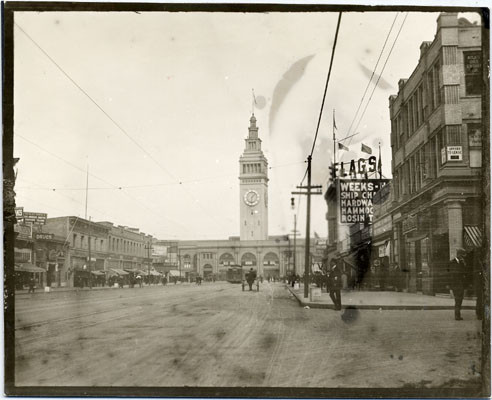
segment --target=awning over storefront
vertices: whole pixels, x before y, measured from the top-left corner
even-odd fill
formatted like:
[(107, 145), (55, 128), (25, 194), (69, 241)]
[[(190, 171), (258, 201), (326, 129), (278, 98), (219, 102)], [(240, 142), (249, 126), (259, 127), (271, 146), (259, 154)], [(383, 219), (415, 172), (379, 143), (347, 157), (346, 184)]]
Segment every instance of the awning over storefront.
[(161, 274), (156, 271), (152, 271), (154, 270), (150, 271), (150, 275), (155, 276), (161, 276)]
[(350, 254), (342, 258), (343, 262), (353, 269), (356, 269), (357, 267), (356, 259), (355, 258), (355, 254)]
[(128, 275), (128, 272), (124, 271), (124, 270), (112, 268), (111, 271), (112, 271), (117, 274), (120, 275)]
[(174, 277), (180, 277), (180, 271), (176, 270), (170, 270), (169, 272), (169, 276)]
[(98, 276), (105, 276), (105, 273), (101, 271), (91, 271), (92, 274)]
[(35, 265), (28, 263), (23, 263), (19, 264), (15, 264), (15, 271), (22, 272), (38, 273), (42, 273), (46, 272), (46, 270), (42, 268), (36, 267)]
[(474, 225), (465, 225), (464, 228), (464, 238), (465, 244), (469, 247), (481, 247), (482, 243), (482, 236), (481, 231), (479, 227)]

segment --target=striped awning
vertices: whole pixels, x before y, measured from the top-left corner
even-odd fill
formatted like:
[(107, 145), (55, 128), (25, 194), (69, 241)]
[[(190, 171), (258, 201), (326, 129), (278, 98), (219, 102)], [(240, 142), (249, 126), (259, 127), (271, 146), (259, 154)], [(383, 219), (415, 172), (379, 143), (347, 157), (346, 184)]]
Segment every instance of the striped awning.
[(465, 225), (464, 228), (464, 237), (465, 245), (469, 247), (481, 247), (482, 243), (482, 236), (481, 231), (479, 227), (474, 225)]

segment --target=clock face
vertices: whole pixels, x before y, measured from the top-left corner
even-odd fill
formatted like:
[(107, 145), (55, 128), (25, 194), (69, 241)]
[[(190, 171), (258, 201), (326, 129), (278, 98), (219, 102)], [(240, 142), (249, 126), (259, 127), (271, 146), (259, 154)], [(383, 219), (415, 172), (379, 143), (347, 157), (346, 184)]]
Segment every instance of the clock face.
[(254, 190), (250, 190), (246, 192), (244, 196), (244, 202), (249, 206), (254, 206), (257, 204), (258, 204), (260, 196), (259, 195), (257, 191)]

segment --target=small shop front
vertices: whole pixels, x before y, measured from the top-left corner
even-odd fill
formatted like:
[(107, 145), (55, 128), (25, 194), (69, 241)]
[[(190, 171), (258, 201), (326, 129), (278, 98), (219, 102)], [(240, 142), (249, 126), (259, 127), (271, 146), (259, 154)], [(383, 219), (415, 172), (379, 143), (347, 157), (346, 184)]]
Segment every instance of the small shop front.
[(47, 271), (42, 268), (37, 267), (30, 263), (16, 263), (14, 267), (15, 277), (15, 284), (17, 290), (21, 290), (26, 289), (29, 285), (29, 281), (33, 276), (36, 282), (36, 287), (42, 287), (43, 277), (46, 272)]

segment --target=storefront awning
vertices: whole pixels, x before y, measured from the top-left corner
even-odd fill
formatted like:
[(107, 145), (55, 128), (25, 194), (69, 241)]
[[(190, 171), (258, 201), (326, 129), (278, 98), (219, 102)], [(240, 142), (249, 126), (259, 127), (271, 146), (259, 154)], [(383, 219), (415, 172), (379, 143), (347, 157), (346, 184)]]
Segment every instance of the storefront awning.
[(105, 276), (105, 273), (101, 271), (91, 271), (92, 274), (98, 276)]
[(124, 270), (112, 268), (111, 271), (112, 271), (117, 274), (120, 275), (128, 275), (128, 272), (124, 271)]
[(38, 273), (42, 273), (46, 272), (46, 270), (42, 268), (37, 267), (34, 265), (30, 263), (23, 263), (19, 264), (15, 264), (15, 271), (22, 272)]
[(469, 247), (481, 247), (482, 243), (482, 236), (480, 228), (478, 226), (470, 225), (465, 225), (464, 228), (464, 238), (465, 244)]
[(152, 271), (154, 270), (150, 271), (150, 275), (155, 276), (161, 276), (161, 274), (156, 271)]
[(170, 270), (169, 272), (169, 276), (174, 277), (179, 277), (180, 275), (180, 271), (176, 270)]
[(343, 262), (353, 269), (356, 269), (357, 267), (356, 259), (355, 258), (354, 254), (350, 254), (342, 258)]

